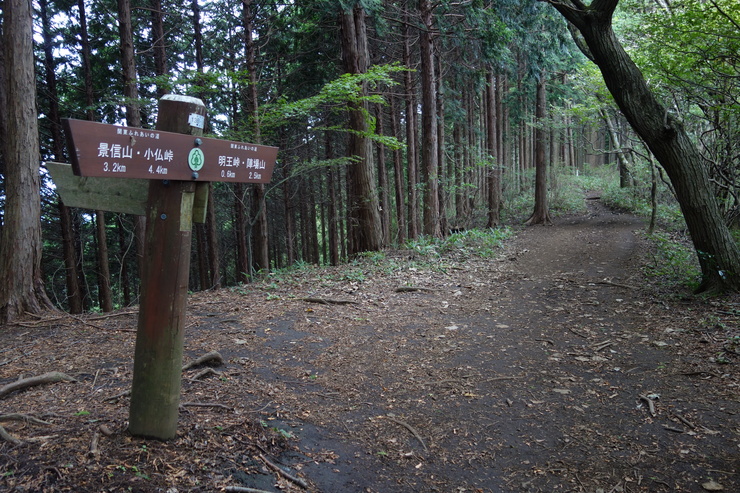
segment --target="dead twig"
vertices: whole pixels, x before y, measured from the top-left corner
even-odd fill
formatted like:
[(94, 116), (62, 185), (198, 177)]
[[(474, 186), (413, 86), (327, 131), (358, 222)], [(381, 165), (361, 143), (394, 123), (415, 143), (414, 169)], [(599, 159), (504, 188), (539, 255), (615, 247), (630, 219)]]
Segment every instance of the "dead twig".
[(610, 340), (606, 340), (602, 342), (592, 345), (594, 352), (598, 352), (610, 346), (614, 345), (614, 342)]
[(131, 389), (129, 389), (113, 396), (107, 398), (103, 400), (106, 401), (111, 401), (119, 399), (119, 398), (129, 396), (131, 393)]
[(665, 430), (670, 431), (677, 433), (684, 433), (684, 430), (674, 427), (667, 425), (663, 425), (663, 427)]
[(314, 297), (305, 297), (301, 298), (298, 298), (299, 300), (311, 303), (314, 303), (328, 305), (332, 304), (341, 305), (357, 304), (357, 301), (348, 300)]
[(43, 384), (61, 382), (77, 382), (77, 380), (61, 372), (49, 372), (42, 375), (22, 379), (8, 384), (1, 388), (0, 389), (0, 398), (15, 391), (29, 387)]
[(92, 437), (89, 451), (88, 456), (97, 458), (100, 454), (100, 449), (99, 451), (98, 444), (100, 435), (97, 431), (94, 432)]
[(228, 486), (224, 488), (224, 492), (235, 493), (273, 493), (270, 491), (264, 490), (246, 487), (234, 486)]
[(405, 428), (419, 441), (426, 452), (428, 452), (428, 449), (424, 441), (421, 437), (418, 431), (413, 427), (407, 423), (401, 420), (388, 416), (381, 416), (381, 417), (399, 425)]
[(598, 284), (602, 284), (610, 286), (623, 288), (635, 290), (639, 288), (630, 285), (622, 284), (604, 280), (601, 281), (597, 281), (594, 283)]
[(395, 289), (395, 292), (403, 293), (406, 292), (416, 292), (420, 291), (425, 292), (434, 292), (435, 290), (431, 288), (422, 287), (418, 286), (400, 286)]
[(511, 380), (523, 378), (520, 376), (501, 376), (499, 377), (495, 377), (487, 379), (482, 381), (482, 383), (485, 383), (497, 381)]
[(196, 359), (186, 364), (182, 367), (182, 371), (185, 371), (196, 366), (201, 365), (205, 363), (209, 363), (213, 362), (217, 366), (223, 365), (223, 358), (218, 351), (211, 351)]
[(96, 320), (94, 321), (119, 317), (121, 316), (136, 315), (138, 314), (138, 310), (132, 310), (134, 311), (129, 311), (123, 312), (113, 313), (92, 317), (88, 320)]
[(185, 402), (180, 404), (181, 407), (207, 407), (218, 408), (230, 411), (234, 409), (223, 404), (217, 403), (207, 403), (189, 402)]
[(3, 366), (9, 364), (18, 360), (24, 357), (26, 355), (22, 355), (12, 359), (8, 359), (2, 362), (0, 362), (0, 366)]
[(581, 333), (570, 327), (567, 327), (568, 331), (582, 338), (587, 339), (591, 336), (588, 335), (585, 335)]
[(656, 412), (655, 405), (653, 400), (646, 396), (641, 394), (639, 398), (647, 403), (650, 414), (654, 417), (656, 416)]
[(673, 417), (677, 419), (682, 423), (687, 426), (691, 429), (696, 429), (696, 426), (680, 415), (676, 413), (673, 413)]
[(272, 462), (268, 459), (262, 454), (260, 454), (260, 458), (271, 468), (287, 479), (299, 486), (305, 489), (308, 489), (308, 485), (306, 481), (298, 477), (292, 475), (281, 468)]

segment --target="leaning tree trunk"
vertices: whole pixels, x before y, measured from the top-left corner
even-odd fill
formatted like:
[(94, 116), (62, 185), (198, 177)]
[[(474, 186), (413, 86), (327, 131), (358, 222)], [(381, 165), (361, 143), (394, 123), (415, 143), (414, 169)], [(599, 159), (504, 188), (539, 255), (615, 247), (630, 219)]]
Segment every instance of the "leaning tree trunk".
[(27, 0), (6, 0), (4, 4), (3, 41), (4, 58), (6, 62), (5, 80), (1, 81), (7, 89), (7, 122), (11, 122), (3, 139), (5, 165), (5, 205), (2, 234), (0, 239), (0, 320), (7, 321), (28, 312), (35, 313), (52, 306), (45, 292), (41, 272), (42, 245), (40, 215), (40, 195), (38, 117), (36, 104), (31, 3)]
[(664, 107), (650, 90), (641, 72), (619, 42), (612, 28), (612, 17), (619, 0), (595, 0), (587, 7), (579, 0), (549, 1), (579, 31), (574, 33), (576, 40), (587, 55), (599, 66), (607, 87), (626, 118), (666, 171), (674, 188), (697, 254), (702, 273), (702, 281), (696, 292), (719, 292), (740, 289), (740, 251), (733, 240), (720, 212), (716, 199), (713, 195), (708, 173), (702, 163), (700, 154), (679, 120)]

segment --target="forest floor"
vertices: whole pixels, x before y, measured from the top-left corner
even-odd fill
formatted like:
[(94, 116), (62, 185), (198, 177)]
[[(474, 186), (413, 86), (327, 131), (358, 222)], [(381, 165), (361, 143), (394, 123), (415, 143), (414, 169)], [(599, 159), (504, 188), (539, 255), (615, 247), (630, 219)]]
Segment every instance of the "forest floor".
[(165, 443), (132, 437), (126, 432), (136, 325), (136, 309), (80, 318), (52, 313), (1, 328), (0, 385), (53, 371), (63, 372), (77, 381), (42, 384), (0, 395), (0, 413), (21, 413), (45, 421), (3, 419), (2, 424), (19, 443), (0, 440), (0, 491), (144, 492), (239, 491), (300, 492), (586, 492), (590, 493), (740, 491), (740, 296), (704, 299), (670, 291), (646, 277), (642, 267), (652, 259), (640, 220), (610, 211), (591, 199), (588, 214), (556, 218), (553, 226), (524, 228), (491, 258), (482, 258), (463, 248), (435, 257), (409, 250), (390, 251), (339, 267), (299, 269), (255, 284), (189, 296), (185, 339), (185, 362), (218, 350), (224, 364), (184, 370), (178, 437)]

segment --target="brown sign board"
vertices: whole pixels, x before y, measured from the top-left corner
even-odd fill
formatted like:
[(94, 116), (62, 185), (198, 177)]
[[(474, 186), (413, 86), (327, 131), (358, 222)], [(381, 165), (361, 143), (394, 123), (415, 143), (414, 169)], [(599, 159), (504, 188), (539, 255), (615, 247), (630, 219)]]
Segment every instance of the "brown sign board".
[(73, 170), (76, 176), (214, 182), (266, 183), (270, 181), (279, 148), (217, 139), (198, 137), (164, 131), (135, 128), (71, 119), (63, 120), (69, 146)]

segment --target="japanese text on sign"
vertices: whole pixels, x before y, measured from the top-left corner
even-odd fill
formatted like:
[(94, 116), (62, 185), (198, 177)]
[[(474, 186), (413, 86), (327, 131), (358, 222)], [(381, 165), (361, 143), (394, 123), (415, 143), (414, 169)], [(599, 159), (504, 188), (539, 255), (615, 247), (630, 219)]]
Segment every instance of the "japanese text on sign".
[(74, 172), (80, 176), (115, 176), (121, 178), (165, 178), (173, 180), (221, 181), (267, 183), (270, 179), (277, 155), (277, 148), (273, 147), (208, 138), (194, 138), (188, 135), (156, 130), (145, 130), (77, 120), (65, 120), (65, 129), (73, 152), (72, 163)]

